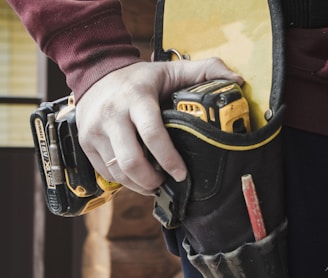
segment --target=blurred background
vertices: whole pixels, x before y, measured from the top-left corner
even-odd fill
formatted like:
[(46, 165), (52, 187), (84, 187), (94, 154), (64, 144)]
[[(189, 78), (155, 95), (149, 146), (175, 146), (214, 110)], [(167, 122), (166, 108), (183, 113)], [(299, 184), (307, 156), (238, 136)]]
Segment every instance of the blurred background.
[[(94, 278), (125, 277), (142, 278), (155, 277), (159, 278), (182, 277), (178, 260), (167, 252), (161, 233), (160, 226), (151, 215), (153, 200), (149, 197), (144, 197), (123, 189), (113, 201), (85, 216), (67, 219), (50, 214), (44, 205), (42, 187), (35, 159), (29, 123), (29, 115), (42, 101), (53, 100), (67, 95), (71, 92), (66, 86), (64, 77), (55, 64), (41, 54), (15, 14), (4, 0), (0, 0), (0, 142), (1, 206), (2, 222), (0, 236), (2, 250), (1, 277), (16, 278), (20, 277), (29, 278)], [(134, 44), (138, 46), (144, 59), (149, 60), (152, 50), (152, 43), (155, 0), (122, 0), (123, 10), (127, 26), (133, 37)]]

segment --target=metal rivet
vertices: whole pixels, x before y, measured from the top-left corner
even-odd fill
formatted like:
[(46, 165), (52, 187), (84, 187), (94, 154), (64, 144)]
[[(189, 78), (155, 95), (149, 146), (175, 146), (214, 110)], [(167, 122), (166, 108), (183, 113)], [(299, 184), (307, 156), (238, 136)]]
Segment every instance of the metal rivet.
[(264, 114), (264, 116), (267, 121), (271, 120), (272, 116), (273, 118), (273, 113), (272, 109), (268, 109)]

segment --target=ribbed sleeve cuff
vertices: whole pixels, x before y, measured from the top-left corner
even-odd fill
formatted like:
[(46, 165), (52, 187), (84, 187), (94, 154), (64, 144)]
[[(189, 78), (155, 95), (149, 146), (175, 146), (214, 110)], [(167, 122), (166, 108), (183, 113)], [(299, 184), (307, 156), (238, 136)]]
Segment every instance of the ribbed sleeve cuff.
[(44, 50), (48, 55), (52, 59), (57, 63), (66, 76), (68, 86), (73, 89), (77, 102), (89, 87), (97, 81), (110, 72), (140, 61), (139, 52), (131, 43), (131, 38), (125, 27), (120, 14), (112, 14), (104, 12), (91, 19), (57, 34), (45, 45)]

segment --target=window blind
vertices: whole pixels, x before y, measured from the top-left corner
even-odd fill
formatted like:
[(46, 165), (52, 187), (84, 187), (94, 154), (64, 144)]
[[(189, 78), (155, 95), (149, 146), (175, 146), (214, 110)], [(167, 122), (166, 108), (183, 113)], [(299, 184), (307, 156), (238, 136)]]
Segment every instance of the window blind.
[[(35, 43), (25, 29), (17, 16), (5, 0), (0, 0), (0, 96), (13, 97), (37, 97), (37, 51)], [(21, 146), (32, 146), (32, 139), (29, 124), (29, 115), (36, 107), (35, 105), (25, 104), (14, 105), (3, 102), (0, 105), (0, 147)]]

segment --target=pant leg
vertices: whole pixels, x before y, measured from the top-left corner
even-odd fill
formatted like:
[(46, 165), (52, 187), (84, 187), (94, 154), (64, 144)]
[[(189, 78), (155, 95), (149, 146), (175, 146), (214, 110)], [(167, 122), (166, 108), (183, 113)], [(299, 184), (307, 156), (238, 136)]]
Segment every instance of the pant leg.
[(286, 207), (289, 226), (288, 231), (288, 247), (289, 269), (291, 278), (307, 278), (311, 277), (320, 278), (328, 277), (328, 173), (328, 137), (289, 128), (284, 128), (283, 134), (285, 180), (286, 182)]
[(189, 262), (185, 249), (182, 247), (182, 243), (185, 237), (185, 233), (182, 227), (176, 229), (170, 230), (163, 228), (163, 230), (165, 237), (166, 243), (170, 252), (180, 257), (182, 270), (185, 278), (201, 278), (203, 277), (199, 271)]

